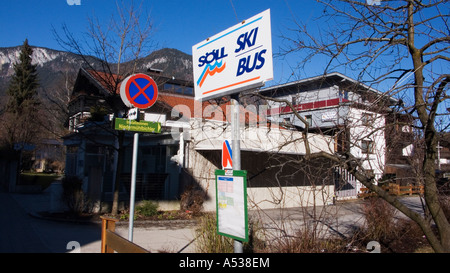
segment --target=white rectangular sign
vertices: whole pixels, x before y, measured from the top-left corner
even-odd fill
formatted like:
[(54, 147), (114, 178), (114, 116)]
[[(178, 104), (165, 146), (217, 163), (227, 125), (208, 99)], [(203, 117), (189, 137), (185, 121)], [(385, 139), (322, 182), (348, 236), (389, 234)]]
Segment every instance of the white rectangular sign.
[(234, 171), (232, 176), (226, 174), (226, 170), (216, 170), (216, 198), (217, 228), (218, 234), (246, 242), (248, 241), (248, 227), (246, 177), (247, 172), (242, 170)]
[(273, 65), (270, 14), (270, 9), (267, 10), (236, 25), (212, 37), (193, 46), (193, 68), (195, 96), (196, 100), (205, 100), (220, 97), (252, 88), (259, 87), (263, 85), (266, 81), (273, 79)]

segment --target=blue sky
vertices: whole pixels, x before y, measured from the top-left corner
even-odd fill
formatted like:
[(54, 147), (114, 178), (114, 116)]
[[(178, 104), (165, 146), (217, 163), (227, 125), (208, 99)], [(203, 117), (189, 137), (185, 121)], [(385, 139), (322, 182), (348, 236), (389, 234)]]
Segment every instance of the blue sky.
[[(133, 0), (137, 4), (143, 3), (143, 13), (150, 15), (155, 30), (152, 37), (156, 47), (151, 50), (167, 47), (177, 49), (192, 55), (192, 46), (230, 27), (267, 9), (271, 9), (272, 39), (272, 46), (274, 54), (274, 80), (267, 82), (266, 86), (280, 84), (308, 77), (316, 76), (323, 73), (326, 62), (323, 58), (310, 62), (305, 70), (298, 68), (305, 53), (297, 53), (282, 57), (277, 56), (282, 46), (286, 47), (288, 43), (282, 36), (296, 37), (294, 31), (297, 27), (295, 20), (308, 24), (308, 28), (321, 28), (325, 26), (317, 26), (313, 19), (322, 15), (323, 7), (313, 0), (163, 0)], [(27, 38), (32, 45), (62, 50), (61, 46), (57, 42), (52, 31), (52, 25), (59, 31), (62, 24), (66, 24), (70, 31), (76, 35), (81, 35), (87, 30), (88, 18), (93, 16), (99, 19), (101, 23), (107, 24), (110, 20), (111, 16), (117, 12), (116, 0), (1, 0), (0, 7), (0, 47), (8, 47), (20, 45)], [(388, 91), (394, 83), (387, 81), (376, 87), (383, 92)], [(340, 71), (350, 77), (356, 78), (359, 71), (350, 69)], [(440, 72), (444, 71), (448, 66), (438, 63), (432, 68)], [(322, 32), (316, 32), (315, 38), (321, 38)], [(78, 1), (81, 5), (68, 5)], [(127, 4), (131, 1), (122, 0)], [(149, 55), (150, 51), (142, 55)]]
[[(322, 28), (326, 26), (316, 26), (317, 22), (313, 22), (314, 18), (322, 15), (323, 7), (314, 0), (163, 0), (134, 0), (136, 5), (143, 3), (142, 12), (150, 15), (155, 30), (152, 37), (156, 45), (152, 50), (168, 47), (177, 49), (192, 55), (192, 46), (230, 27), (267, 9), (271, 9), (272, 39), (272, 46), (274, 54), (274, 80), (267, 85), (281, 84), (307, 77), (317, 76), (322, 73), (326, 62), (323, 58), (309, 63), (307, 71), (296, 68), (301, 61), (304, 53), (291, 54), (286, 57), (277, 57), (281, 47), (289, 44), (282, 36), (296, 37), (293, 29), (297, 28), (294, 20), (308, 24), (308, 28)], [(70, 31), (76, 35), (82, 35), (87, 29), (88, 17), (97, 17), (101, 23), (109, 24), (111, 16), (117, 12), (116, 0), (1, 0), (0, 7), (0, 47), (5, 47), (21, 45), (26, 37), (31, 45), (46, 47), (54, 49), (62, 49), (56, 40), (52, 31), (52, 26), (61, 31), (61, 24), (66, 24)], [(358, 71), (348, 70), (340, 71), (353, 79), (357, 77)], [(385, 91), (389, 89), (389, 84), (379, 91)], [(68, 5), (78, 1), (81, 5)], [(320, 38), (321, 33), (317, 32), (316, 38)], [(132, 1), (122, 0), (125, 4)]]
[[(318, 6), (313, 0), (303, 0), (208, 0), (143, 0), (143, 13), (150, 13), (155, 30), (152, 37), (158, 49), (166, 47), (175, 48), (191, 55), (192, 46), (211, 36), (228, 28), (269, 8), (271, 8), (273, 52), (277, 53), (283, 41), (280, 35), (288, 35), (288, 28), (294, 28), (294, 18), (305, 22), (314, 15)], [(79, 35), (87, 30), (87, 18), (94, 16), (107, 23), (111, 17), (117, 10), (115, 0), (15, 0), (13, 1), (1, 1), (0, 8), (0, 47), (5, 47), (21, 45), (26, 37), (31, 45), (40, 46), (55, 49), (61, 49), (52, 32), (52, 25), (59, 31), (61, 24), (66, 24), (70, 31)], [(291, 67), (296, 65), (297, 60), (275, 60), (274, 83), (280, 83), (287, 80), (292, 72)], [(68, 5), (78, 1), (82, 5)], [(136, 5), (142, 2), (139, 0), (135, 0)], [(315, 76), (302, 74), (301, 76)]]

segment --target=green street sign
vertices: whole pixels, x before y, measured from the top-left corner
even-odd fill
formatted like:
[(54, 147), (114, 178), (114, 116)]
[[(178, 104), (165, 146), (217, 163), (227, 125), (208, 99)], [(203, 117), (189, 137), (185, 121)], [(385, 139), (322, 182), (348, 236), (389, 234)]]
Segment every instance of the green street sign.
[(161, 123), (158, 122), (140, 121), (131, 120), (119, 118), (115, 118), (114, 127), (115, 130), (120, 130), (137, 132), (150, 133), (161, 133)]

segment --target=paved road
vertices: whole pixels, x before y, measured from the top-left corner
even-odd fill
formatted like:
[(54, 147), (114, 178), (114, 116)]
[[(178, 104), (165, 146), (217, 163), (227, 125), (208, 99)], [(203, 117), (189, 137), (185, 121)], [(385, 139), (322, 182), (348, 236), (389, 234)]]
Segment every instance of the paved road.
[[(101, 229), (95, 225), (75, 225), (63, 222), (57, 222), (38, 219), (30, 216), (29, 211), (17, 200), (22, 200), (26, 199), (31, 201), (40, 199), (33, 195), (23, 195), (18, 198), (13, 194), (0, 192), (0, 252), (17, 253), (62, 253), (67, 252), (67, 244), (71, 241), (77, 241), (82, 245), (87, 245), (97, 241), (100, 237)], [(30, 202), (30, 205), (34, 204)]]
[[(70, 252), (66, 245), (73, 240), (81, 245), (80, 253), (100, 253), (100, 238), (101, 230), (99, 225), (87, 224), (76, 224), (64, 222), (58, 222), (40, 219), (30, 216), (31, 212), (48, 211), (50, 198), (49, 193), (35, 194), (12, 194), (0, 191), (0, 252), (27, 253), (59, 253)], [(361, 201), (353, 201), (329, 206), (317, 207), (315, 211), (311, 208), (296, 208), (253, 211), (249, 212), (251, 217), (261, 217), (264, 226), (275, 231), (274, 236), (278, 236), (276, 232), (282, 229), (289, 233), (294, 232), (302, 225), (317, 223), (312, 217), (315, 213), (320, 225), (324, 232), (333, 235), (345, 236), (364, 222), (364, 218), (361, 211)], [(195, 252), (195, 244), (189, 244), (194, 237), (194, 225), (173, 224), (167, 225), (163, 224), (140, 226), (136, 224), (134, 231), (134, 242), (152, 252), (177, 252), (181, 250), (185, 253)], [(416, 197), (408, 197), (401, 200), (409, 206), (419, 211), (421, 210), (420, 200)], [(116, 226), (116, 232), (125, 238), (128, 238), (128, 224)]]
[[(99, 253), (101, 243), (100, 239), (101, 231), (100, 225), (90, 224), (76, 224), (65, 222), (58, 222), (41, 219), (30, 216), (30, 213), (48, 210), (49, 198), (48, 193), (36, 194), (12, 194), (0, 191), (0, 253), (60, 253), (71, 252), (72, 248), (68, 248), (68, 242), (75, 241), (80, 244), (81, 249), (78, 250), (82, 253)], [(185, 248), (194, 237), (194, 226), (150, 226), (134, 228), (134, 242), (153, 252), (165, 251), (166, 252), (176, 252), (183, 249), (183, 252), (194, 252), (195, 250), (193, 243)], [(120, 225), (116, 227), (116, 232), (127, 239), (128, 236), (128, 225)]]
[(0, 252), (30, 253), (51, 252), (40, 238), (39, 234), (31, 218), (8, 193), (0, 192)]
[[(313, 207), (274, 209), (255, 211), (249, 213), (262, 220), (263, 226), (273, 233), (275, 237), (286, 233), (294, 235), (299, 228), (308, 225), (309, 229), (313, 227), (320, 232), (320, 235), (346, 237), (353, 234), (353, 232), (364, 225), (365, 219), (362, 206), (365, 201), (358, 198), (358, 200), (351, 200), (343, 202), (339, 202), (335, 205), (319, 206)], [(400, 197), (400, 201), (418, 213), (423, 213), (422, 204), (418, 196), (407, 196)], [(407, 217), (397, 210), (394, 218), (405, 218)]]

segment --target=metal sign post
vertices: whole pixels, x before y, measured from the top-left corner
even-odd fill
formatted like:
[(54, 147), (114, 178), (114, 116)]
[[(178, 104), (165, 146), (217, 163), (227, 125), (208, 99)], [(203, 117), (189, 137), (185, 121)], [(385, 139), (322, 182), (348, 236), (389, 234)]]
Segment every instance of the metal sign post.
[(156, 102), (158, 95), (158, 88), (156, 82), (149, 76), (145, 74), (134, 74), (129, 76), (121, 83), (120, 92), (121, 99), (126, 106), (131, 107), (133, 106), (137, 108), (129, 111), (128, 121), (124, 122), (125, 121), (116, 117), (114, 127), (117, 130), (123, 130), (134, 131), (132, 167), (130, 194), (130, 204), (129, 223), (128, 240), (132, 242), (133, 237), (135, 202), (136, 176), (137, 172), (137, 161), (139, 141), (139, 131), (144, 132), (149, 132), (160, 133), (161, 127), (160, 123), (139, 122), (139, 109), (146, 109), (152, 106)]
[(137, 133), (134, 133), (132, 163), (131, 183), (130, 198), (130, 204), (129, 223), (129, 227), (128, 240), (132, 242), (133, 240), (134, 217), (135, 203), (135, 195), (136, 181), (137, 159), (138, 151), (139, 137), (139, 133), (135, 132)]
[[(270, 11), (270, 8), (201, 42), (192, 47), (194, 86), (196, 100), (206, 100), (231, 95), (232, 113), (231, 127), (232, 135), (232, 166), (233, 172), (241, 169), (240, 146), (240, 139), (239, 92), (263, 86), (266, 81), (273, 79), (273, 68)], [(243, 245), (241, 240), (236, 240), (236, 236), (234, 243), (234, 253), (243, 253)], [(229, 153), (225, 158), (223, 154), (222, 163), (224, 169), (229, 168), (227, 161), (230, 155)], [(224, 201), (222, 205), (229, 204)], [(242, 210), (241, 206), (232, 206), (237, 207)]]
[[(241, 170), (241, 163), (240, 140), (240, 130), (239, 107), (239, 94), (233, 95), (231, 100), (232, 110), (231, 128), (232, 138), (232, 147), (233, 155), (232, 164), (233, 170)], [(241, 241), (234, 239), (234, 253), (243, 253), (243, 244)]]

